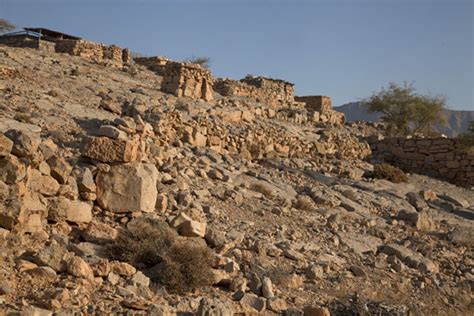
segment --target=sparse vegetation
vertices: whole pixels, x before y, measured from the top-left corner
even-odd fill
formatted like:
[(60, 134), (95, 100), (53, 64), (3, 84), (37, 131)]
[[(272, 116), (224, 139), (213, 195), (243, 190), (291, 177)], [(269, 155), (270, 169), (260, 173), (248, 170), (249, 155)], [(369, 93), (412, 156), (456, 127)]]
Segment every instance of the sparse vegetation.
[(127, 230), (123, 230), (109, 248), (109, 254), (114, 259), (127, 262), (144, 271), (152, 281), (164, 285), (169, 292), (182, 293), (191, 291), (200, 287), (210, 285), (212, 280), (212, 271), (211, 266), (213, 257), (211, 251), (205, 246), (199, 244), (195, 241), (190, 239), (181, 239), (174, 230), (165, 223), (148, 219), (137, 222)]
[(375, 93), (368, 99), (364, 101), (367, 107), (369, 112), (379, 112), (382, 114), (381, 119), (385, 124), (386, 128), (386, 133), (391, 136), (403, 136), (412, 133), (423, 133), (429, 135), (431, 134), (431, 126), (434, 124), (442, 124), (446, 121), (442, 113), (446, 103), (446, 98), (439, 96), (435, 97), (417, 94), (413, 85), (405, 82), (403, 86), (391, 82), (387, 88), (382, 88), (381, 91)]
[(395, 183), (400, 183), (409, 181), (405, 173), (400, 169), (389, 164), (385, 163), (380, 163), (382, 164), (378, 164), (374, 165), (374, 170), (369, 175), (369, 177), (379, 179), (385, 179)]
[(0, 34), (3, 33), (8, 32), (15, 29), (16, 27), (16, 26), (5, 19), (1, 19), (0, 17)]
[(471, 121), (469, 125), (468, 131), (460, 135), (459, 137), (466, 148), (469, 149), (474, 148), (474, 121)]
[(202, 56), (200, 57), (196, 57), (194, 56), (190, 58), (185, 61), (187, 62), (200, 65), (202, 67), (208, 69), (210, 68), (210, 63), (211, 61), (209, 57)]

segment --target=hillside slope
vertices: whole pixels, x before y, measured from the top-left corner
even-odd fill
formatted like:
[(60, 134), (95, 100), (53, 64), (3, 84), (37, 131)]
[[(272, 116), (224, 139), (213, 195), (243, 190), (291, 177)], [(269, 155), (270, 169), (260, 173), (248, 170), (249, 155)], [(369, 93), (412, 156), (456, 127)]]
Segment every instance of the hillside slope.
[(57, 314), (112, 315), (231, 315), (236, 314), (307, 315), (472, 315), (474, 200), (472, 191), (424, 176), (408, 175), (408, 183), (395, 183), (370, 177), (369, 145), (358, 138), (356, 126), (334, 126), (307, 121), (291, 107), (277, 109), (250, 99), (219, 97), (211, 102), (176, 97), (160, 91), (162, 77), (140, 66), (111, 67), (67, 55), (0, 46), (0, 314), (47, 315)]
[[(434, 127), (435, 131), (446, 135), (449, 137), (455, 137), (468, 130), (469, 122), (474, 121), (474, 111), (459, 111), (446, 109), (444, 112), (446, 119), (446, 125), (439, 125)], [(377, 113), (369, 113), (361, 102), (352, 102), (334, 108), (345, 114), (347, 122), (360, 121), (378, 122), (380, 115)]]

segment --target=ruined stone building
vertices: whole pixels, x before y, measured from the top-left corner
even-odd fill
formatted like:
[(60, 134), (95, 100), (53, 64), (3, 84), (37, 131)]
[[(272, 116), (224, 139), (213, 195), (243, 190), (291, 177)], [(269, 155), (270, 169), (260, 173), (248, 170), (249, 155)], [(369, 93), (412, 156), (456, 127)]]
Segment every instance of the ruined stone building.
[(314, 96), (300, 96), (295, 97), (295, 101), (304, 103), (307, 110), (311, 113), (316, 114), (318, 117), (317, 121), (328, 123), (336, 125), (341, 125), (345, 123), (345, 116), (343, 113), (333, 110), (331, 98), (326, 96), (316, 95)]
[(110, 61), (122, 64), (131, 62), (131, 56), (128, 49), (124, 49), (114, 45), (108, 46), (103, 44), (85, 40), (79, 37), (43, 28), (24, 28), (23, 31), (5, 34), (0, 37), (0, 44), (16, 47), (30, 48), (60, 53), (64, 53), (89, 59), (97, 62), (106, 61)]
[(166, 64), (171, 61), (167, 58), (162, 56), (154, 56), (152, 57), (137, 57), (133, 58), (134, 62), (137, 64), (145, 66), (145, 67), (159, 75), (162, 76), (164, 75), (166, 67)]
[(21, 31), (5, 34), (0, 36), (0, 44), (15, 47), (31, 48), (36, 49), (53, 52), (55, 51), (55, 43), (59, 41), (64, 39), (71, 40), (80, 40), (80, 37), (78, 37), (55, 31), (43, 28), (25, 28)]
[(166, 63), (163, 74), (163, 80), (161, 86), (161, 91), (172, 94), (178, 97), (189, 97), (195, 99), (202, 99), (208, 101), (213, 100), (213, 79), (210, 71), (196, 64), (170, 61)]
[(281, 80), (262, 77), (247, 76), (247, 77), (239, 81), (230, 79), (217, 79), (214, 85), (214, 90), (224, 96), (239, 96), (252, 98), (260, 102), (276, 107), (281, 106), (286, 104), (290, 104), (294, 102), (294, 86), (292, 83)]

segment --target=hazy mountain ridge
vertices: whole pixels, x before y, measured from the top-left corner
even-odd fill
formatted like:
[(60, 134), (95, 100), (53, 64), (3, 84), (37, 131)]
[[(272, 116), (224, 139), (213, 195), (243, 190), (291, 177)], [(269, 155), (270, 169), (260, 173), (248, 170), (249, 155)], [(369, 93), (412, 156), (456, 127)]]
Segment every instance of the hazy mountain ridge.
[[(444, 126), (440, 125), (435, 126), (435, 130), (450, 137), (455, 137), (464, 132), (467, 131), (470, 121), (474, 121), (474, 111), (459, 111), (447, 109), (445, 111), (446, 119), (446, 123)], [(375, 122), (380, 120), (380, 113), (369, 113), (361, 102), (352, 102), (334, 108), (334, 109), (343, 113), (346, 115), (346, 120), (350, 122), (359, 120)]]

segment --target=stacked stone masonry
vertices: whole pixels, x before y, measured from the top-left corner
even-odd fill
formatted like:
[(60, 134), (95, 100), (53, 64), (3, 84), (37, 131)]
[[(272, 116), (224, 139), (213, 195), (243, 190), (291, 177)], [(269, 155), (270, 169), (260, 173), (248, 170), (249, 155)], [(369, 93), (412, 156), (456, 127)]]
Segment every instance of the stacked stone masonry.
[(305, 104), (305, 108), (311, 113), (316, 116), (319, 116), (319, 121), (325, 123), (329, 123), (335, 125), (341, 125), (345, 123), (345, 115), (332, 109), (332, 102), (330, 97), (324, 96), (303, 96), (299, 97), (295, 97), (295, 101), (302, 102)]
[(449, 181), (459, 185), (470, 186), (474, 186), (474, 150), (466, 148), (458, 139), (436, 138), (438, 139), (412, 139), (388, 138), (380, 141), (371, 141), (371, 146), (373, 154), (373, 158), (390, 163), (405, 170), (421, 174), (425, 174)]
[(159, 75), (162, 76), (164, 75), (166, 67), (166, 64), (170, 61), (168, 58), (160, 56), (154, 56), (152, 57), (142, 57), (134, 58), (134, 62), (137, 64), (145, 66), (145, 67)]
[(103, 44), (82, 40), (63, 39), (56, 42), (55, 51), (59, 53), (66, 53), (71, 55), (78, 56), (98, 62), (105, 61), (111, 61), (119, 63), (129, 63), (131, 59), (128, 49), (123, 49), (115, 45), (107, 46)]
[(175, 62), (170, 61), (166, 65), (163, 75), (163, 79), (161, 89), (163, 92), (172, 94), (178, 97), (189, 97), (193, 99), (202, 99), (208, 101), (213, 100), (213, 91), (212, 87), (213, 83), (212, 76), (210, 71), (196, 64)]
[(14, 35), (4, 36), (0, 37), (0, 44), (14, 47), (31, 48), (40, 50), (44, 51), (55, 52), (55, 43), (50, 41), (42, 40), (36, 37), (25, 34)]
[(214, 89), (223, 96), (234, 96), (251, 98), (263, 103), (276, 107), (293, 103), (294, 101), (294, 84), (281, 80), (272, 79), (263, 77), (253, 77), (249, 76), (239, 81), (228, 79), (218, 79), (214, 85)]

